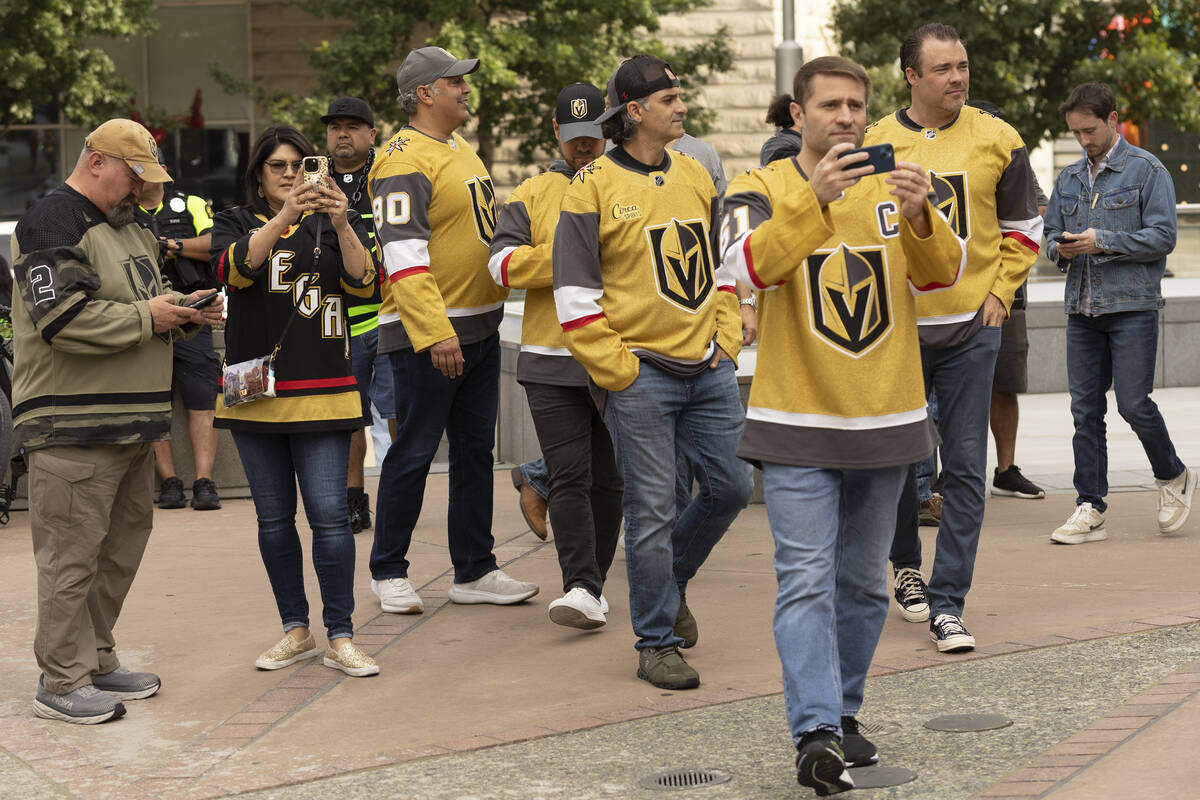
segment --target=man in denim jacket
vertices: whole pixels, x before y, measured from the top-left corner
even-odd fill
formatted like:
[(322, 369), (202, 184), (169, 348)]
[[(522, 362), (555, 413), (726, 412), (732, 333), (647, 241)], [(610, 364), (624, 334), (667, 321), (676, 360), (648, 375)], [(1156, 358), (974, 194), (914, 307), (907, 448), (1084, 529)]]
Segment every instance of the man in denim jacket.
[(1073, 442), (1077, 507), (1066, 523), (1051, 534), (1053, 543), (1076, 544), (1107, 539), (1103, 516), (1108, 485), (1105, 432), (1106, 392), (1113, 385), (1119, 412), (1139, 437), (1159, 486), (1158, 524), (1161, 534), (1177, 531), (1187, 519), (1197, 478), (1178, 457), (1158, 408), (1150, 397), (1153, 386), (1158, 334), (1158, 309), (1164, 305), (1161, 290), (1166, 258), (1176, 245), (1175, 193), (1170, 175), (1153, 155), (1126, 142), (1117, 132), (1116, 100), (1110, 89), (1099, 82), (1078, 85), (1059, 109), (1086, 155), (1059, 174), (1045, 215), (1047, 254), (1067, 275), (1065, 299), (1068, 377), (1075, 431)]

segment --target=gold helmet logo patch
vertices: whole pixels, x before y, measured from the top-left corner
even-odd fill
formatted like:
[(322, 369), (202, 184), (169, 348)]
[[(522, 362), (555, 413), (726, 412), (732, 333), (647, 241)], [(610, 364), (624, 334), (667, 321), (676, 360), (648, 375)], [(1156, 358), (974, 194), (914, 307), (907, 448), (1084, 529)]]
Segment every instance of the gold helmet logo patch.
[(682, 220), (673, 219), (669, 224), (645, 228), (651, 254), (658, 290), (661, 296), (690, 312), (695, 312), (703, 307), (714, 290), (715, 280), (706, 225), (700, 219)]
[(472, 209), (478, 237), (485, 244), (490, 245), (494, 232), (497, 219), (494, 188), (490, 177), (473, 176), (471, 180), (466, 181), (472, 202)]
[(851, 248), (843, 244), (833, 251), (818, 251), (807, 258), (807, 265), (812, 321), (815, 332), (831, 346), (856, 358), (864, 354), (885, 337), (891, 327), (890, 300), (887, 279), (885, 251), (883, 247)]
[(578, 119), (583, 119), (587, 114), (587, 102), (586, 98), (576, 98), (572, 100), (571, 107), (572, 116)]
[(947, 221), (957, 236), (965, 242), (970, 238), (969, 200), (966, 172), (937, 174), (929, 171), (931, 193), (937, 197), (932, 204)]

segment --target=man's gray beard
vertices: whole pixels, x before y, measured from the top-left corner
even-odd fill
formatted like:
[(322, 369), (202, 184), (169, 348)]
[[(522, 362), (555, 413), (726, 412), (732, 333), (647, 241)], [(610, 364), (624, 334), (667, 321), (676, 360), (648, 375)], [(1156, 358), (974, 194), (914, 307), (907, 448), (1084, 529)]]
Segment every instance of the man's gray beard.
[(134, 221), (134, 203), (130, 201), (127, 205), (123, 201), (106, 214), (106, 219), (111, 226), (119, 228), (131, 223)]

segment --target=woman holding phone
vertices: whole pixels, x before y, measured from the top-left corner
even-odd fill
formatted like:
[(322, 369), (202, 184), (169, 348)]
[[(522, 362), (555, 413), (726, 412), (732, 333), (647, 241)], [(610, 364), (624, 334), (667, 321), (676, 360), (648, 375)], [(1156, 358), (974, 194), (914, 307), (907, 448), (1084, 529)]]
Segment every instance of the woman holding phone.
[(255, 143), (246, 171), (247, 203), (219, 213), (214, 219), (211, 258), (219, 279), (229, 290), (225, 363), (232, 364), (273, 354), (274, 395), (230, 406), (218, 394), (215, 426), (230, 429), (251, 489), (257, 515), (259, 547), (282, 622), (284, 637), (255, 660), (259, 669), (279, 669), (319, 654), (309, 628), (309, 609), (303, 581), (303, 553), (295, 521), (297, 481), (313, 536), (312, 557), (320, 590), (328, 646), (322, 663), (356, 677), (378, 674), (378, 664), (352, 642), (353, 628), (355, 549), (344, 494), (351, 431), (361, 424), (361, 403), (351, 371), (343, 293), (370, 296), (376, 274), (365, 224), (348, 206), (343, 192), (327, 178), (306, 179), (302, 161), (316, 150), (297, 129), (280, 124), (266, 129)]

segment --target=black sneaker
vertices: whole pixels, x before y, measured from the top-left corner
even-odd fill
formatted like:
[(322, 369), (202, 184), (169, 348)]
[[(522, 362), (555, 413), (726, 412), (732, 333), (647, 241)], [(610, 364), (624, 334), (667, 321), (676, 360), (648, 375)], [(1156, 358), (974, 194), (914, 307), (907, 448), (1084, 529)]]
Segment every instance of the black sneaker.
[(894, 597), (899, 605), (903, 618), (910, 622), (923, 622), (929, 620), (929, 609), (926, 584), (919, 570), (911, 568), (894, 568)]
[(193, 482), (191, 507), (196, 510), (216, 510), (222, 507), (221, 502), (214, 481), (207, 478), (200, 478)]
[(1002, 473), (997, 466), (994, 471), (994, 477), (991, 492), (994, 496), (1016, 497), (1026, 499), (1040, 499), (1045, 497), (1045, 491), (1022, 475), (1018, 467), (1014, 464)]
[(965, 629), (961, 617), (948, 614), (939, 614), (930, 624), (930, 639), (935, 642), (939, 652), (963, 652), (975, 649), (975, 638)]
[(853, 716), (841, 716), (842, 734), (842, 747), (845, 763), (848, 768), (863, 767), (875, 764), (879, 761), (877, 748), (861, 734), (858, 720)]
[(698, 687), (700, 683), (699, 675), (683, 658), (676, 646), (658, 648), (646, 648), (639, 651), (639, 664), (636, 676), (657, 687), (672, 690), (692, 689)]
[(163, 480), (160, 490), (160, 494), (157, 503), (158, 507), (162, 509), (173, 509), (184, 508), (187, 504), (184, 495), (184, 489), (182, 481), (174, 476)]
[(347, 504), (351, 531), (356, 534), (370, 529), (372, 524), (370, 512), (369, 497), (362, 489), (356, 487), (347, 489)]
[(847, 770), (843, 751), (835, 735), (831, 731), (818, 730), (804, 735), (799, 744), (796, 762), (797, 780), (800, 785), (813, 788), (819, 796), (826, 796), (853, 789), (854, 783)]

